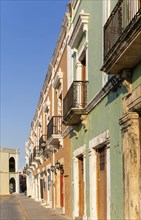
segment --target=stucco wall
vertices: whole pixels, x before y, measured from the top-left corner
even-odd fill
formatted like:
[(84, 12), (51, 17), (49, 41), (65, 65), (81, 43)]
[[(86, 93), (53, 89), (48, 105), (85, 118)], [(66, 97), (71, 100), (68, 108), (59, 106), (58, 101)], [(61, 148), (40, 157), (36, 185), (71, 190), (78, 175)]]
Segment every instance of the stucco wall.
[[(0, 186), (1, 184), (0, 190), (0, 194), (9, 194), (9, 182), (10, 178), (14, 177), (16, 184), (16, 193), (19, 193), (19, 175), (18, 171), (19, 159), (19, 151), (20, 150), (16, 149), (0, 148), (0, 161), (1, 159), (0, 168)], [(9, 158), (11, 158), (12, 156), (15, 160), (15, 172), (9, 172)]]

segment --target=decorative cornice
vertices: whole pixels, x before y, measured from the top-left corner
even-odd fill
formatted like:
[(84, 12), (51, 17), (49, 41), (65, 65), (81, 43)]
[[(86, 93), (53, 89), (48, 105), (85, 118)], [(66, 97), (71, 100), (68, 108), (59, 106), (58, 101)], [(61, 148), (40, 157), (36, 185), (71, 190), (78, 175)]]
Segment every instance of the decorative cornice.
[(74, 127), (70, 126), (66, 128), (65, 131), (62, 132), (62, 137), (64, 138), (74, 129), (72, 128)]
[(74, 48), (78, 46), (78, 43), (83, 34), (84, 33), (88, 31), (88, 24), (89, 18), (89, 14), (85, 13), (83, 12), (85, 11), (81, 11), (81, 13), (79, 15), (78, 19), (74, 28), (72, 34), (68, 43), (72, 49), (73, 48)]
[(108, 139), (110, 138), (109, 135), (109, 130), (107, 130), (97, 136), (91, 140), (89, 142), (89, 151), (91, 151), (91, 149), (96, 149), (104, 145), (105, 145), (109, 144), (110, 140)]
[(55, 49), (53, 53), (52, 60), (51, 62), (54, 67), (58, 54), (59, 50), (62, 44), (64, 39), (65, 39), (66, 35), (66, 29), (69, 22), (68, 18), (68, 14), (66, 13), (63, 20), (61, 29), (58, 39)]
[(122, 127), (122, 131), (124, 131), (124, 132), (131, 126), (137, 122), (138, 122), (139, 115), (137, 114), (139, 113), (133, 112), (129, 112), (125, 114), (124, 114), (122, 118), (119, 119), (119, 123)]

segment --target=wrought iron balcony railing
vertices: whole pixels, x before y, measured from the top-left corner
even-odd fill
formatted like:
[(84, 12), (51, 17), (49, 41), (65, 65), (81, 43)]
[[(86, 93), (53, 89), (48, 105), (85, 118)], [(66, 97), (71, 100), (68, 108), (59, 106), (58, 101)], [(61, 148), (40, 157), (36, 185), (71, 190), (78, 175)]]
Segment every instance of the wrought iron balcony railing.
[(35, 146), (33, 150), (33, 158), (37, 159), (35, 158), (40, 157), (40, 153), (39, 146)]
[(73, 82), (68, 91), (63, 101), (63, 120), (64, 122), (70, 113), (72, 109), (72, 111), (77, 111), (77, 114), (81, 114), (82, 112), (80, 111), (84, 110), (87, 104), (87, 91), (88, 81), (73, 81)]
[[(113, 51), (115, 55), (116, 54), (119, 54), (123, 52), (123, 47), (120, 51), (116, 50), (116, 51), (114, 50), (119, 48), (119, 44), (123, 46), (125, 51), (125, 48), (126, 50), (128, 46), (127, 43), (129, 39), (129, 44), (136, 38), (138, 34), (141, 30), (141, 0), (128, 1), (124, 0), (119, 0), (113, 10), (104, 27), (104, 64), (108, 59), (108, 63), (110, 59), (111, 61), (110, 54), (113, 58)], [(102, 66), (102, 70), (106, 71)], [(141, 37), (140, 35), (137, 37)], [(140, 50), (139, 48), (136, 49)]]
[(135, 5), (135, 1), (130, 1), (128, 4), (130, 5), (127, 5), (127, 1), (123, 0), (119, 0), (113, 11), (110, 16), (104, 27), (104, 55), (105, 59), (106, 57), (115, 44), (117, 42), (121, 35), (125, 30), (131, 22), (136, 22), (137, 16), (139, 16), (139, 11), (141, 8), (141, 1), (137, 0), (136, 1), (138, 5), (136, 5), (137, 6), (133, 8), (133, 4)]
[(62, 116), (53, 116), (50, 121), (48, 125), (47, 126), (47, 139), (48, 139), (54, 135), (61, 134), (62, 132)]

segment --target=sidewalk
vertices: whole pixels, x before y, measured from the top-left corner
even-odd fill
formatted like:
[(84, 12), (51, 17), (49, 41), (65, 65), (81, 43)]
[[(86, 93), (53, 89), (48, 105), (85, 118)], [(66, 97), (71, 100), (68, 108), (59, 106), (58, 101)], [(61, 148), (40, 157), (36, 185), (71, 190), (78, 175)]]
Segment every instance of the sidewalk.
[(26, 197), (25, 195), (21, 194), (22, 195), (17, 195), (17, 197), (20, 201), (20, 202), (24, 208), (26, 213), (26, 219), (29, 220), (40, 220), (44, 219), (51, 220), (68, 220), (72, 219), (64, 215), (63, 215), (56, 211), (51, 208), (47, 208), (43, 207), (40, 203), (35, 201), (34, 199)]

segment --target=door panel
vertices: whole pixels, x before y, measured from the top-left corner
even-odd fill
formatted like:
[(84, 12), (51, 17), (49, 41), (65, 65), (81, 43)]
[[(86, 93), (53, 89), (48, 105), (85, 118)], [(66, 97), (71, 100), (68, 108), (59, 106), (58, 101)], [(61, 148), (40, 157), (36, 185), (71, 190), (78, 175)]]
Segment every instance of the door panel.
[(81, 216), (81, 218), (84, 214), (84, 178), (83, 163), (83, 156), (82, 156), (78, 158), (78, 162), (79, 176), (79, 216)]
[(106, 163), (106, 150), (104, 146), (103, 148), (98, 150), (97, 155), (97, 187), (98, 193), (97, 191), (98, 208), (98, 219), (102, 220), (106, 220), (107, 218), (107, 186)]
[(44, 179), (40, 179), (40, 187), (41, 199), (43, 199), (43, 183), (44, 185), (43, 180)]
[(60, 203), (61, 209), (63, 206), (63, 175), (61, 170), (60, 172)]

